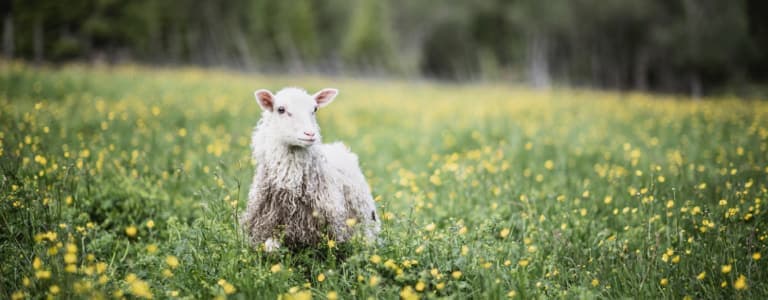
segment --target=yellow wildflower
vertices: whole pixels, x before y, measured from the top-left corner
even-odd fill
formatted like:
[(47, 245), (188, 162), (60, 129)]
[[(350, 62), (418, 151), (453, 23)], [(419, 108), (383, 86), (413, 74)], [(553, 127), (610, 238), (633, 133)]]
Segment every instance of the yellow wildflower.
[(746, 277), (743, 275), (739, 275), (737, 279), (733, 284), (734, 288), (737, 290), (743, 290), (747, 288)]
[(706, 272), (702, 272), (696, 276), (696, 279), (700, 281), (706, 278)]
[(280, 272), (282, 268), (282, 265), (279, 263), (274, 265), (270, 268), (270, 270), (273, 274), (274, 273)]
[(721, 272), (725, 274), (729, 273), (732, 269), (732, 267), (729, 263), (729, 265), (725, 265), (721, 266)]
[(406, 286), (400, 291), (400, 296), (402, 300), (416, 300), (420, 299), (420, 297), (418, 293), (414, 291), (412, 287), (410, 286)]
[(462, 272), (460, 271), (453, 271), (451, 275), (454, 279), (458, 279), (462, 276)]
[(529, 265), (529, 260), (525, 259), (522, 259), (518, 261), (518, 265), (522, 267), (525, 267)]
[(180, 263), (177, 257), (170, 255), (166, 257), (166, 264), (173, 269), (177, 268), (178, 267)]
[(377, 264), (381, 262), (381, 257), (379, 255), (375, 255), (375, 254), (370, 257), (370, 262), (374, 264)]
[(126, 226), (125, 231), (126, 235), (130, 237), (134, 237), (136, 236), (138, 231), (136, 227), (132, 225), (127, 227)]
[(338, 298), (338, 293), (334, 291), (329, 291), (326, 295), (327, 299), (330, 300), (337, 300)]

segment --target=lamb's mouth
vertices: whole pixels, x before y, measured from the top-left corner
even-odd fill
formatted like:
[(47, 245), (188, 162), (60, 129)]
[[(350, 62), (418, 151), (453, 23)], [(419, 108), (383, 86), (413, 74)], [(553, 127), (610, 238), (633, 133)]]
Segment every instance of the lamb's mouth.
[(297, 139), (305, 143), (309, 144), (313, 144), (316, 140), (317, 139), (307, 139), (299, 138)]

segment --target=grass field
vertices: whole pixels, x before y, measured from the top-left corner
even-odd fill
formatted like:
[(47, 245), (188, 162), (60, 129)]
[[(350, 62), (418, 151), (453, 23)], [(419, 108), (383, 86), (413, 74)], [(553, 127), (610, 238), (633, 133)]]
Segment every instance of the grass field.
[[(51, 69), (4, 62), (0, 79), (0, 298), (213, 298), (254, 299), (453, 298), (728, 298), (761, 299), (768, 297), (768, 225), (765, 205), (768, 195), (768, 102), (713, 98), (698, 102), (668, 97), (575, 90), (536, 91), (496, 84), (463, 85), (341, 78), (247, 75), (195, 69), (161, 70), (127, 66), (107, 69), (73, 66)], [(342, 140), (358, 154), (384, 220), (380, 246), (327, 243), (302, 252), (269, 254), (250, 248), (239, 230), (236, 217), (245, 206), (254, 168), (250, 158), (248, 138), (261, 113), (251, 93), (258, 88), (276, 89), (294, 84), (314, 91), (327, 86), (341, 89), (336, 102), (317, 113), (326, 142)]]

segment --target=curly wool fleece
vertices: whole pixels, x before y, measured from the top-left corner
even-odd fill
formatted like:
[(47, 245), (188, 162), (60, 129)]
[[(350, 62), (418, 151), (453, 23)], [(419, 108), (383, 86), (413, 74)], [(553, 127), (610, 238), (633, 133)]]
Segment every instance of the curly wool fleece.
[[(344, 242), (359, 228), (368, 241), (374, 240), (380, 229), (380, 221), (367, 183), (358, 165), (357, 156), (350, 152), (342, 143), (324, 144), (320, 143), (319, 128), (314, 117), (314, 111), (307, 119), (303, 112), (312, 110), (312, 106), (321, 107), (331, 102), (322, 103), (317, 94), (311, 97), (299, 89), (283, 89), (275, 95), (257, 93), (257, 99), (264, 110), (262, 117), (255, 129), (252, 138), (253, 159), (257, 162), (256, 172), (250, 189), (248, 207), (241, 221), (253, 244), (257, 245), (274, 240), (290, 248), (316, 244), (327, 239)], [(294, 134), (302, 138), (302, 133), (313, 133), (312, 143), (294, 142)], [(348, 227), (348, 219), (354, 219), (359, 225), (354, 228)], [(299, 122), (298, 134), (292, 129), (284, 130)]]

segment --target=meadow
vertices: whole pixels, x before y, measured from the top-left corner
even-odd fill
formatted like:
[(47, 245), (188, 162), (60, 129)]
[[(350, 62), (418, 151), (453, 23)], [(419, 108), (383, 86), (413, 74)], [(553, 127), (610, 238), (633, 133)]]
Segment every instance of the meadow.
[[(133, 66), (103, 67), (70, 66), (37, 68), (22, 63), (5, 61), (0, 70), (0, 298), (21, 299), (59, 298), (306, 299), (533, 298), (768, 299), (768, 240), (768, 221), (764, 207), (768, 192), (768, 103), (759, 99), (706, 99), (699, 101), (670, 96), (567, 89), (540, 91), (500, 83), (452, 84), (428, 82), (307, 76), (272, 76), (190, 68), (160, 69)], [(250, 134), (261, 113), (251, 94), (260, 87), (276, 91), (285, 86), (301, 86), (312, 92), (326, 86), (341, 90), (335, 102), (317, 113), (325, 142), (344, 141), (359, 157), (384, 222), (380, 245), (373, 247), (357, 242), (342, 244), (328, 242), (302, 251), (268, 254), (247, 244), (236, 219), (245, 206), (254, 168), (249, 149)]]

